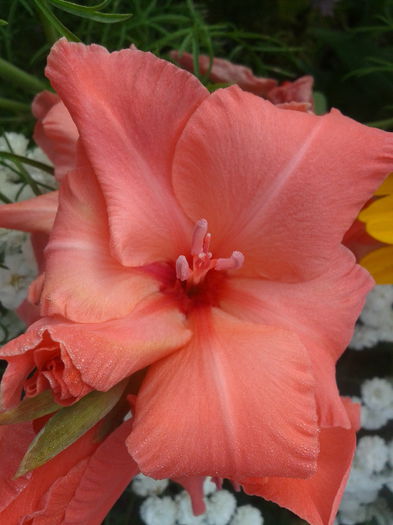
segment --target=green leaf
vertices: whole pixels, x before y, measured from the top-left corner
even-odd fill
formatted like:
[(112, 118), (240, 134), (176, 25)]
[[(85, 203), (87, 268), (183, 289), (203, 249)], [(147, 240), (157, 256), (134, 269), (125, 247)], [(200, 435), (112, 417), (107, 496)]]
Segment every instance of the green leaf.
[(64, 0), (48, 0), (52, 5), (64, 11), (77, 16), (102, 23), (117, 23), (129, 19), (133, 14), (101, 13), (98, 11), (105, 7), (110, 2), (103, 2), (95, 6), (84, 6)]
[(20, 477), (27, 473), (44, 464), (76, 441), (99, 421), (106, 416), (119, 400), (129, 379), (125, 379), (106, 392), (93, 391), (78, 402), (71, 406), (63, 408), (53, 416), (37, 435), (29, 447), (20, 465), (15, 477)]
[(69, 12), (74, 12), (76, 15), (80, 12), (99, 11), (104, 8), (108, 6), (112, 0), (105, 0), (93, 6), (83, 6), (67, 0), (49, 0), (52, 4), (59, 8), (64, 10), (69, 9), (68, 13)]
[(0, 413), (0, 425), (6, 425), (28, 421), (38, 418), (57, 411), (63, 407), (53, 401), (53, 394), (49, 389), (32, 398), (24, 398), (17, 407)]
[(314, 91), (313, 93), (314, 101), (314, 110), (317, 115), (321, 115), (325, 114), (328, 110), (328, 106), (326, 97), (323, 93), (318, 91)]
[(6, 20), (0, 19), (0, 26), (4, 26), (9, 24), (8, 23)]
[(27, 164), (35, 167), (43, 171), (53, 175), (54, 171), (52, 167), (44, 163), (19, 155), (9, 152), (0, 151), (0, 159), (2, 158), (16, 162), (20, 162), (23, 164)]
[(39, 12), (53, 27), (58, 33), (66, 38), (70, 41), (80, 42), (80, 39), (66, 27), (62, 23), (53, 13), (44, 0), (33, 0), (36, 7)]

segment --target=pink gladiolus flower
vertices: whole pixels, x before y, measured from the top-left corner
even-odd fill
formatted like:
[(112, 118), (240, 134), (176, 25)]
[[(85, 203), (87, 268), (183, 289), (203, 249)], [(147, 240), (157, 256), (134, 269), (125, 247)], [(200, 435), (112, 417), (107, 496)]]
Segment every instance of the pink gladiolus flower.
[[(242, 65), (235, 64), (225, 59), (214, 57), (212, 63), (209, 73), (210, 58), (205, 55), (199, 55), (199, 68), (202, 75), (208, 74), (211, 81), (215, 83), (235, 83), (244, 90), (267, 99), (277, 105), (281, 105), (285, 108), (294, 109), (305, 111), (312, 107), (313, 101), (313, 95), (312, 90), (314, 81), (312, 76), (308, 75), (301, 77), (294, 81), (286, 81), (279, 85), (275, 79), (258, 77), (254, 75), (251, 69)], [(194, 68), (193, 58), (191, 54), (184, 52), (180, 53), (173, 49), (169, 54), (171, 58), (187, 70), (193, 72)]]
[[(137, 397), (133, 427), (127, 439), (128, 450), (142, 472), (157, 478), (226, 477), (252, 491), (290, 508), (314, 525), (331, 525), (342, 493), (354, 448), (357, 409), (339, 397), (335, 379), (335, 363), (351, 338), (353, 326), (373, 281), (342, 244), (344, 234), (393, 165), (393, 139), (391, 134), (358, 124), (335, 110), (323, 117), (282, 109), (235, 86), (210, 94), (192, 75), (150, 54), (131, 49), (110, 54), (100, 46), (85, 46), (60, 40), (51, 51), (46, 72), (76, 126), (78, 141), (69, 171), (61, 176), (58, 211), (45, 253), (45, 276), (38, 291), (42, 318), (23, 335), (4, 346), (0, 355), (10, 363), (2, 382), (3, 405), (17, 404), (22, 388), (28, 396), (50, 387), (59, 403), (70, 404), (93, 389), (106, 390), (139, 370), (146, 370)], [(14, 204), (0, 210), (0, 224), (5, 224), (10, 212), (17, 228)], [(19, 209), (19, 228), (29, 215)]]

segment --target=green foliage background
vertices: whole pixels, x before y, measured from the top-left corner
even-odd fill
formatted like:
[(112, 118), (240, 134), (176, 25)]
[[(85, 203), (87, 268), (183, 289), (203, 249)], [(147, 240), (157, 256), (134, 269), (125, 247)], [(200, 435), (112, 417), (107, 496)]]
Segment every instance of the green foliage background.
[[(140, 49), (150, 51), (166, 59), (171, 48), (193, 53), (195, 65), (199, 53), (224, 57), (251, 67), (257, 75), (274, 77), (280, 80), (292, 80), (306, 73), (314, 76), (316, 90), (324, 95), (328, 107), (334, 106), (353, 118), (386, 129), (393, 129), (393, 0), (339, 0), (334, 3), (331, 14), (326, 16), (317, 7), (324, 2), (315, 0), (111, 0), (76, 1), (72, 4), (64, 0), (0, 0), (0, 131), (18, 130), (30, 137), (34, 123), (29, 106), (34, 94), (48, 86), (43, 74), (47, 54), (53, 42), (62, 35), (72, 40), (81, 40), (86, 43), (97, 42), (113, 50), (134, 44)], [(366, 352), (361, 355), (348, 352), (340, 364), (340, 377), (346, 393), (357, 395), (361, 380), (371, 376)], [(105, 521), (106, 525), (141, 524), (137, 511), (141, 501), (128, 489)], [(271, 504), (240, 494), (237, 499), (242, 503), (251, 503), (261, 508), (267, 525), (299, 524), (304, 523), (290, 513)], [(392, 368), (392, 349), (382, 346), (374, 356), (372, 375), (385, 376)], [(173, 485), (168, 491), (173, 494), (178, 489)], [(207, 85), (208, 79), (200, 77)]]

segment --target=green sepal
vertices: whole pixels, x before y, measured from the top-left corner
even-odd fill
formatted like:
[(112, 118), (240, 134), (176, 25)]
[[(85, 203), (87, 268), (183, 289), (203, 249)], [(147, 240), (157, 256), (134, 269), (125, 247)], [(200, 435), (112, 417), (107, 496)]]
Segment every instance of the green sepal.
[(57, 411), (63, 407), (53, 401), (53, 395), (50, 390), (46, 390), (34, 397), (30, 398), (25, 398), (14, 408), (0, 413), (0, 425), (8, 425), (33, 420), (46, 415)]
[(65, 407), (55, 414), (40, 431), (30, 445), (25, 455), (22, 460), (17, 472), (15, 478), (22, 476), (40, 466), (41, 466), (71, 445), (109, 413), (119, 400), (126, 386), (128, 379), (126, 379), (116, 385), (106, 392), (94, 391), (84, 397), (77, 403), (68, 407)]
[(314, 103), (314, 108), (315, 114), (320, 115), (326, 114), (328, 110), (328, 106), (326, 97), (322, 92), (318, 91), (314, 91), (313, 93)]

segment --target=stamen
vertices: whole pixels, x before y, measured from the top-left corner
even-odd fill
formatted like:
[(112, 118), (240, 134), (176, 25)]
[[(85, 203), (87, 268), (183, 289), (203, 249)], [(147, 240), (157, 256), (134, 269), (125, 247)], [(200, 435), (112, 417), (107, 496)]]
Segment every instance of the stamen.
[(176, 263), (176, 274), (177, 278), (181, 281), (187, 281), (191, 274), (191, 270), (189, 266), (188, 262), (185, 256), (181, 255), (177, 258)]
[(226, 258), (217, 258), (215, 266), (215, 270), (221, 271), (226, 270), (237, 270), (243, 265), (244, 261), (244, 255), (238, 251), (234, 251), (230, 257)]
[(208, 228), (208, 224), (206, 219), (201, 219), (197, 221), (194, 229), (191, 248), (191, 254), (196, 256), (205, 251), (204, 249), (205, 239), (208, 234), (207, 232)]
[(206, 219), (201, 219), (196, 222), (193, 233), (191, 249), (192, 260), (190, 268), (189, 260), (184, 255), (180, 255), (176, 261), (176, 276), (182, 282), (187, 281), (187, 288), (194, 287), (202, 281), (210, 270), (222, 271), (239, 269), (244, 264), (244, 255), (238, 251), (234, 251), (230, 257), (226, 258), (221, 258), (215, 259), (209, 250), (211, 239), (211, 235), (208, 231), (208, 224)]

